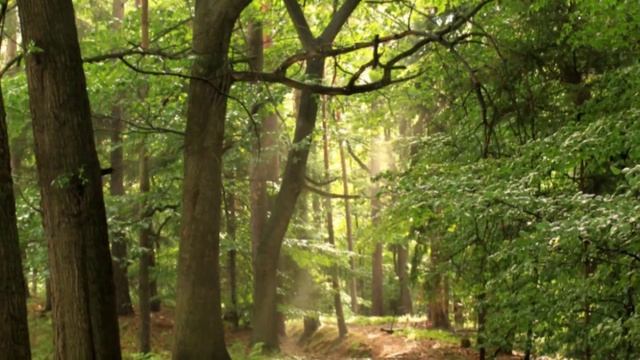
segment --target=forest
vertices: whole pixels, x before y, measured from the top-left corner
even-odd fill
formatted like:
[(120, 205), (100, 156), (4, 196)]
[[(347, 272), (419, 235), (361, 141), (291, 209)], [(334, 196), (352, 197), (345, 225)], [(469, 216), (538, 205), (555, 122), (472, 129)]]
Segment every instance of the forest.
[(625, 359), (640, 359), (640, 2), (631, 0), (0, 0), (0, 360), (46, 359), (69, 360), (454, 359)]

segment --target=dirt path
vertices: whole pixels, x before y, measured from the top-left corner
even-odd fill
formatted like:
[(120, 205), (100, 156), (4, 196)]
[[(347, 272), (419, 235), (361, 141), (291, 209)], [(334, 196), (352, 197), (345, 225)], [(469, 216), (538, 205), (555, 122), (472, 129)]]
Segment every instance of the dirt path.
[(412, 340), (396, 334), (389, 334), (380, 330), (380, 326), (370, 325), (349, 325), (349, 334), (346, 339), (338, 340), (334, 329), (330, 326), (323, 326), (307, 344), (298, 344), (296, 340), (299, 332), (295, 331), (291, 332), (290, 336), (282, 339), (281, 349), (284, 354), (292, 358), (313, 360), (318, 359), (328, 360), (349, 359), (377, 359), (418, 360), (426, 359), (441, 360), (470, 360), (478, 358), (474, 350), (457, 347), (451, 344), (432, 340)]

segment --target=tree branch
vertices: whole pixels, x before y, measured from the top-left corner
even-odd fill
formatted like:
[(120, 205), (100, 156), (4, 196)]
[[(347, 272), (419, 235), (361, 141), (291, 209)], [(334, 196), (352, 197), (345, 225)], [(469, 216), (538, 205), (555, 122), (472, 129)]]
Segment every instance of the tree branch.
[(348, 141), (345, 141), (346, 146), (347, 150), (350, 155), (357, 163), (361, 168), (363, 170), (369, 174), (371, 173), (371, 172), (367, 165), (356, 155)]
[(317, 46), (317, 42), (311, 31), (310, 27), (306, 19), (303, 11), (301, 7), (296, 0), (284, 0), (285, 5), (287, 9), (289, 16), (291, 19), (300, 41), (304, 49), (308, 52), (315, 52)]
[(334, 14), (329, 23), (320, 36), (319, 39), (323, 45), (326, 44), (332, 44), (335, 38), (340, 31), (342, 27), (346, 22), (361, 1), (362, 0), (346, 0), (343, 4), (335, 14)]
[(308, 190), (317, 194), (321, 196), (330, 198), (351, 199), (358, 199), (361, 197), (357, 195), (352, 195), (338, 194), (330, 193), (313, 187), (305, 183), (304, 187)]

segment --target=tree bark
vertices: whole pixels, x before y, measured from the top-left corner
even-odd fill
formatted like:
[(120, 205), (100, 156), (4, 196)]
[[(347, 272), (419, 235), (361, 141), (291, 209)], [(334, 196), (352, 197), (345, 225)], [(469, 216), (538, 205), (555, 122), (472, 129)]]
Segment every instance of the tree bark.
[(26, 56), (28, 84), (39, 182), (41, 190), (45, 235), (49, 243), (49, 260), (52, 287), (55, 359), (120, 359), (119, 331), (115, 303), (115, 293), (100, 170), (94, 141), (90, 107), (78, 41), (72, 2), (68, 0), (18, 0), (24, 43), (36, 45), (37, 49)]
[[(133, 314), (133, 308), (130, 294), (128, 274), (128, 249), (125, 235), (122, 233), (114, 233), (112, 238), (111, 247), (112, 252), (114, 275), (114, 281), (116, 292), (116, 306), (118, 315), (125, 316)], [(122, 140), (122, 133), (124, 126), (123, 115), (124, 117), (122, 104), (117, 103), (112, 106), (111, 117), (111, 144), (110, 159), (112, 171), (110, 178), (110, 195), (116, 197), (125, 195), (124, 180), (124, 155)], [(124, 0), (114, 0), (112, 4), (114, 21), (112, 27), (113, 31), (120, 31), (124, 14)]]
[(11, 174), (11, 157), (9, 151), (9, 143), (4, 104), (2, 92), (0, 88), (0, 285), (0, 354), (10, 355), (14, 360), (31, 359), (27, 318), (25, 282), (22, 270), (22, 262), (18, 234), (15, 201), (13, 190), (13, 182)]
[(182, 200), (183, 215), (178, 264), (175, 337), (173, 348), (173, 358), (177, 360), (186, 359), (230, 359), (225, 346), (223, 325), (221, 315), (221, 301), (219, 277), (219, 238), (221, 214), (221, 200), (223, 140), (227, 103), (227, 94), (231, 86), (230, 68), (228, 56), (231, 35), (236, 21), (249, 0), (201, 0), (196, 3), (193, 25), (193, 52), (195, 57), (191, 72), (193, 78), (190, 82), (185, 140), (184, 177)]

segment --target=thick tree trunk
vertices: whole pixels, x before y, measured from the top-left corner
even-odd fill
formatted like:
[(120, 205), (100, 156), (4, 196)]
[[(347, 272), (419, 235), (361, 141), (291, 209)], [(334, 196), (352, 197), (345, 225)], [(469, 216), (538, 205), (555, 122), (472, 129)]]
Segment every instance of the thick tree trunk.
[[(311, 136), (315, 127), (318, 105), (316, 96), (305, 89), (301, 94), (295, 133), (292, 146), (289, 152), (281, 187), (278, 193), (270, 216), (263, 231), (263, 235), (257, 248), (257, 254), (255, 263), (254, 284), (253, 328), (252, 337), (252, 343), (263, 343), (267, 349), (278, 349), (278, 334), (276, 326), (277, 298), (277, 275), (278, 261), (282, 243), (295, 208), (296, 202), (305, 184), (306, 165), (311, 145)], [(315, 58), (308, 61), (306, 73), (307, 77), (313, 79), (321, 79), (324, 71), (324, 59)]]
[(224, 127), (227, 104), (227, 94), (231, 86), (228, 56), (230, 40), (234, 25), (242, 10), (250, 2), (247, 0), (201, 0), (196, 3), (193, 34), (193, 50), (195, 57), (191, 73), (194, 78), (190, 82), (185, 140), (184, 177), (182, 205), (183, 216), (178, 264), (175, 337), (173, 351), (173, 359), (230, 359), (225, 346), (223, 325), (221, 315), (221, 301), (219, 277), (219, 238), (221, 214), (221, 180)]
[(115, 293), (100, 170), (94, 142), (90, 108), (74, 17), (74, 9), (70, 0), (18, 0), (24, 43), (34, 44), (39, 50), (26, 55), (27, 73), (38, 176), (41, 192), (45, 234), (49, 244), (49, 259), (52, 288), (55, 355), (55, 359), (120, 359), (119, 331), (115, 303)]
[(0, 91), (0, 285), (0, 353), (17, 360), (31, 359), (28, 330), (25, 287), (26, 287), (22, 270), (22, 263), (18, 235), (15, 202), (11, 172), (8, 135), (4, 105), (1, 88)]
[[(334, 298), (334, 306), (339, 333), (339, 337), (343, 337), (347, 335), (348, 331), (345, 320), (343, 308), (342, 304), (340, 284), (338, 272), (338, 266), (334, 265), (330, 270), (331, 274), (331, 281)], [(330, 179), (329, 138), (329, 132), (326, 113), (327, 100), (325, 98), (323, 102), (323, 106), (322, 110), (323, 114), (323, 152), (324, 174), (326, 179)], [(335, 239), (333, 221), (333, 216), (331, 199), (328, 196), (325, 200), (326, 222), (328, 236), (326, 241), (335, 248)], [(330, 190), (330, 185), (327, 185), (327, 190)]]
[[(112, 252), (114, 275), (114, 281), (116, 293), (116, 306), (118, 315), (125, 316), (133, 314), (133, 308), (130, 295), (128, 272), (128, 252), (126, 239), (124, 233), (115, 233), (112, 238), (111, 247)], [(124, 152), (122, 146), (122, 133), (124, 126), (123, 115), (123, 109), (121, 104), (114, 104), (112, 107), (111, 118), (111, 146), (110, 159), (112, 171), (110, 178), (110, 195), (116, 197), (125, 195), (124, 180)], [(121, 23), (124, 16), (124, 0), (114, 0), (112, 4), (114, 21), (112, 27), (114, 31), (120, 31), (121, 27)]]

